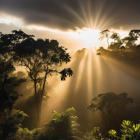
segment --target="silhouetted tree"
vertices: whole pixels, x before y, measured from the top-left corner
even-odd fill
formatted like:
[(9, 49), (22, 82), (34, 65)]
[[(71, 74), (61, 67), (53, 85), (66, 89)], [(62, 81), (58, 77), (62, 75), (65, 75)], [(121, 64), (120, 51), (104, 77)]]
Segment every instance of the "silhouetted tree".
[(129, 32), (129, 36), (131, 36), (137, 39), (138, 39), (138, 38), (140, 35), (140, 30), (132, 30)]
[[(37, 111), (38, 119), (40, 123), (41, 106), (44, 92), (44, 90), (47, 77), (48, 76), (54, 74), (52, 73), (57, 73), (61, 75), (61, 80), (66, 80), (64, 79), (68, 76), (72, 76), (73, 72), (70, 68), (65, 69), (61, 71), (59, 69), (63, 62), (69, 62), (71, 58), (67, 52), (66, 54), (66, 51), (67, 49), (61, 46), (58, 45), (60, 44), (56, 41), (58, 40), (53, 40), (49, 41), (48, 39), (45, 40), (41, 39), (35, 40), (32, 38), (33, 36), (28, 35), (27, 34), (28, 38), (24, 39), (19, 43), (19, 42), (14, 46), (13, 50), (15, 54), (14, 57), (14, 61), (16, 61), (18, 65), (19, 64), (26, 67), (28, 70), (27, 72), (31, 79), (34, 83), (35, 94)], [(15, 31), (14, 30), (15, 36), (17, 31)]]
[(114, 44), (116, 40), (117, 43), (120, 43), (121, 42), (120, 37), (118, 33), (114, 33), (109, 37), (114, 40)]
[(106, 128), (108, 129), (112, 128), (117, 129), (118, 126), (119, 128), (118, 124), (120, 124), (123, 119), (123, 118), (125, 114), (125, 107), (127, 104), (132, 102), (133, 101), (132, 99), (127, 97), (127, 93), (116, 94), (112, 92), (110, 92), (106, 93), (97, 95), (91, 100), (93, 102), (86, 108), (93, 111), (100, 111), (101, 116)]
[(5, 122), (6, 117), (10, 115), (10, 111), (11, 111), (16, 100), (18, 99), (19, 95), (15, 90), (15, 88), (21, 84), (22, 83), (26, 81), (24, 78), (18, 79), (16, 78), (18, 77), (10, 77), (9, 75), (15, 70), (14, 66), (10, 63), (6, 63), (2, 62), (0, 64), (0, 113), (2, 114), (1, 117), (3, 118), (2, 121), (3, 122)]
[(134, 46), (134, 44), (137, 39), (138, 38), (136, 38), (132, 36), (128, 36), (122, 39), (122, 43), (125, 43), (126, 45), (126, 46), (130, 47), (130, 48)]
[(126, 44), (127, 46), (132, 47), (135, 45), (135, 41), (139, 38), (140, 34), (140, 30), (132, 30), (130, 31), (128, 36), (122, 39), (122, 42)]
[(105, 29), (107, 30), (104, 30), (100, 32), (100, 38), (98, 39), (103, 40), (105, 38), (107, 38), (107, 41), (109, 47), (109, 41), (108, 43), (109, 37), (109, 31), (110, 33), (109, 29)]
[(15, 69), (11, 62), (12, 61), (7, 61), (7, 62), (0, 59), (0, 139), (3, 140), (9, 139), (13, 140), (13, 138), (15, 134), (18, 129), (19, 122), (20, 124), (26, 115), (27, 116), (26, 114), (20, 111), (15, 111), (13, 108), (13, 106), (20, 95), (16, 91), (16, 87), (20, 85), (22, 83), (26, 81), (24, 78), (19, 78), (19, 79), (16, 77), (10, 77), (10, 75)]

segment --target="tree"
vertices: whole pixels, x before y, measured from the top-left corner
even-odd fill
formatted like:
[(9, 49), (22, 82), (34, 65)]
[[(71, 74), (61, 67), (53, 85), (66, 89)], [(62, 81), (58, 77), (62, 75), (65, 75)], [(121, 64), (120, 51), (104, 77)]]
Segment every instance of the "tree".
[(104, 40), (102, 39), (107, 38), (107, 41), (109, 47), (109, 41), (108, 43), (109, 37), (109, 31), (110, 33), (109, 29), (105, 29), (107, 30), (104, 30), (100, 32), (100, 36), (99, 40)]
[(110, 92), (106, 93), (97, 95), (91, 100), (93, 102), (86, 108), (93, 111), (99, 111), (102, 119), (104, 123), (106, 128), (109, 129), (109, 128), (113, 128), (115, 129), (119, 127), (118, 124), (122, 121), (124, 116), (125, 116), (125, 107), (127, 104), (132, 102), (133, 101), (132, 99), (127, 97), (127, 93), (116, 94), (112, 92)]
[(0, 34), (0, 109), (1, 119), (1, 123), (4, 123), (8, 116), (9, 118), (10, 114), (10, 113), (16, 100), (17, 100), (20, 95), (14, 89), (22, 83), (26, 81), (24, 78), (17, 79), (19, 78), (15, 77), (10, 77), (10, 75), (15, 69), (14, 65), (13, 67), (12, 52), (12, 46), (13, 40), (11, 36), (12, 35), (5, 35), (1, 33)]
[(120, 37), (118, 33), (114, 33), (109, 37), (114, 40), (114, 44), (115, 42), (116, 40), (118, 44), (119, 43), (121, 42)]
[(132, 30), (129, 32), (129, 36), (131, 36), (137, 39), (138, 39), (138, 38), (140, 35), (140, 30)]
[(29, 116), (22, 111), (18, 110), (16, 110), (12, 109), (11, 112), (10, 116), (6, 117), (8, 118), (6, 119), (4, 124), (2, 124), (4, 123), (0, 124), (0, 139), (3, 140), (15, 140), (15, 136), (18, 130), (21, 125), (21, 123), (24, 119), (24, 118)]
[(18, 30), (20, 31), (14, 30), (13, 29), (12, 34), (2, 34), (2, 32), (0, 32), (0, 50), (1, 54), (5, 54), (5, 57), (8, 52), (9, 56), (13, 54), (10, 52), (13, 52), (13, 47), (17, 46), (16, 45), (21, 43), (22, 41), (28, 39), (26, 38), (31, 38), (35, 36), (31, 35), (28, 35), (23, 32), (24, 31)]
[(128, 36), (122, 39), (122, 43), (125, 43), (127, 47), (128, 45), (130, 48), (134, 46), (134, 44), (137, 39), (138, 38), (136, 38), (132, 36)]
[(10, 75), (15, 69), (13, 65), (9, 62), (5, 63), (6, 62), (0, 62), (0, 112), (1, 116), (3, 119), (2, 118), (2, 123), (4, 123), (6, 119), (7, 116), (10, 116), (10, 113), (16, 100), (17, 100), (20, 95), (15, 91), (15, 88), (21, 84), (22, 83), (26, 81), (24, 78), (18, 79), (16, 78), (18, 77), (10, 77)]
[[(22, 83), (26, 81), (24, 78), (17, 79), (19, 78), (15, 77), (10, 77), (10, 75), (15, 69), (11, 62), (12, 61), (9, 61), (5, 62), (4, 60), (0, 59), (0, 139), (5, 140), (10, 138), (12, 140), (12, 136), (13, 138), (15, 134), (18, 129), (18, 126), (27, 115), (21, 111), (16, 110), (16, 112), (13, 108), (13, 104), (14, 105), (19, 96), (22, 96), (15, 91), (16, 87), (20, 85)], [(0, 56), (3, 55), (5, 54), (0, 54)]]
[(128, 36), (122, 39), (122, 42), (126, 44), (127, 46), (132, 47), (135, 45), (135, 41), (139, 38), (140, 34), (140, 30), (132, 30), (130, 31)]
[(113, 50), (115, 49), (116, 50), (120, 49), (119, 48), (122, 44), (120, 37), (118, 33), (113, 32), (113, 34), (109, 37), (115, 41), (110, 43), (112, 44), (107, 48)]
[[(52, 76), (53, 73), (57, 73), (61, 75), (61, 80), (65, 80), (67, 76), (72, 76), (73, 72), (70, 68), (65, 69), (60, 71), (59, 69), (63, 62), (70, 62), (71, 57), (69, 55), (66, 51), (67, 49), (61, 46), (59, 46), (59, 44), (57, 40), (53, 40), (49, 41), (47, 38), (46, 40), (40, 39), (35, 40), (34, 41), (33, 36), (27, 35), (28, 38), (24, 39), (19, 43), (19, 42), (13, 47), (14, 57), (13, 57), (17, 64), (19, 64), (26, 67), (28, 70), (27, 69), (28, 74), (33, 82), (34, 82), (34, 89), (36, 102), (37, 114), (38, 120), (38, 124), (40, 124), (41, 106), (43, 98), (44, 91), (46, 80), (48, 76)], [(19, 31), (14, 31), (13, 33), (16, 35)], [(23, 38), (23, 34), (22, 36), (19, 38)]]

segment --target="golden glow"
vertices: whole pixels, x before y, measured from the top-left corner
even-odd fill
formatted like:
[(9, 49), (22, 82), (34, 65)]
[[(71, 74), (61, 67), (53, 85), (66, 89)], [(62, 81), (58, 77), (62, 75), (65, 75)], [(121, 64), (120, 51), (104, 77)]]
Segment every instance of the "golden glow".
[[(94, 69), (96, 73), (96, 74), (98, 77), (96, 79), (96, 85), (97, 89), (96, 92), (99, 92), (101, 80), (102, 79), (101, 72), (101, 64), (100, 63), (102, 58), (98, 58), (100, 57), (97, 55), (96, 56), (96, 51), (97, 50), (93, 49), (91, 51), (92, 54), (91, 54), (93, 57), (94, 63), (96, 66), (96, 68)], [(92, 73), (92, 72), (91, 71), (91, 73)]]
[[(70, 49), (74, 50), (85, 48), (94, 47), (98, 48), (102, 46), (105, 48), (109, 47), (108, 46), (106, 38), (101, 41), (100, 39), (99, 41), (99, 36), (100, 30), (94, 30), (97, 29), (104, 28), (105, 30), (105, 26), (102, 26), (102, 24), (105, 25), (109, 22), (106, 21), (104, 24), (104, 17), (100, 23), (99, 25), (99, 21), (100, 11), (97, 15), (93, 23), (92, 17), (90, 16), (91, 14), (89, 9), (89, 17), (87, 17), (85, 21), (79, 17), (78, 16), (75, 12), (69, 9), (79, 20), (83, 25), (84, 28), (80, 29), (78, 27), (74, 27), (76, 28), (76, 31), (69, 30), (67, 31), (62, 31), (56, 28), (56, 29), (49, 28), (44, 26), (32, 25), (25, 25), (22, 19), (14, 16), (8, 15), (4, 13), (0, 13), (0, 23), (6, 24), (9, 25), (14, 25), (24, 30), (25, 29), (31, 30), (32, 32), (35, 30), (39, 33), (35, 34), (34, 34), (37, 38), (42, 37), (40, 38), (45, 38), (49, 36), (49, 39), (55, 39), (59, 41), (62, 46), (64, 46), (70, 50)], [(129, 35), (129, 31), (123, 30), (122, 26), (120, 29), (108, 29), (111, 31), (110, 34), (110, 35), (114, 32), (119, 33), (121, 39)], [(81, 5), (79, 6), (81, 6), (84, 17), (86, 17), (86, 14), (83, 8), (85, 7)], [(140, 44), (140, 40), (139, 38), (136, 42), (136, 44)], [(109, 38), (109, 43), (114, 42), (114, 40), (110, 39)], [(85, 27), (89, 27), (90, 28), (85, 28)], [(99, 12), (101, 9), (100, 7), (100, 9)]]
[[(127, 36), (128, 36), (129, 32), (130, 31), (123, 30), (122, 28), (118, 29), (112, 29), (114, 28), (108, 30), (110, 30), (109, 36), (110, 36), (114, 33), (118, 33), (120, 37), (120, 39), (122, 39)], [(107, 41), (107, 40), (105, 37), (102, 41), (101, 39), (100, 41), (97, 48), (101, 46), (103, 46), (106, 50), (108, 46)], [(113, 41), (110, 37), (109, 40), (109, 44), (112, 42), (114, 42), (114, 39)], [(138, 40), (137, 43), (140, 42), (140, 40)]]
[(86, 52), (79, 63), (79, 66), (77, 67), (78, 71), (78, 74), (75, 82), (76, 82), (75, 88), (75, 92), (77, 92), (78, 88), (79, 90), (80, 84), (82, 77), (81, 75), (83, 75), (83, 72), (85, 64), (87, 53), (88, 52)]
[(35, 30), (48, 31), (57, 33), (61, 32), (61, 31), (54, 29), (44, 27), (35, 25), (31, 25), (26, 27), (30, 30), (34, 30), (35, 28)]
[(121, 39), (127, 36), (128, 36), (128, 35), (130, 31), (126, 31), (121, 28), (122, 29), (110, 29), (111, 32), (115, 32), (119, 34)]
[(88, 28), (78, 29), (78, 27), (76, 32), (72, 32), (72, 31), (68, 33), (70, 34), (74, 37), (81, 41), (82, 42), (83, 42), (86, 48), (93, 47), (97, 46), (99, 41), (98, 38), (99, 40), (99, 33), (100, 31), (99, 30), (95, 30)]
[(88, 94), (88, 99), (87, 99), (89, 103), (92, 97), (93, 88), (92, 83), (93, 85), (92, 78), (93, 73), (92, 68), (92, 61), (93, 63), (92, 59), (93, 55), (92, 57), (93, 53), (92, 55), (92, 49), (89, 49), (88, 51), (88, 55), (87, 68), (87, 82), (88, 92), (87, 90)]
[[(88, 28), (82, 28), (84, 29), (75, 28), (78, 30), (74, 31), (70, 31), (72, 30), (67, 31), (63, 32), (65, 31), (60, 31), (60, 30), (48, 28), (40, 26), (35, 25), (31, 25), (26, 27), (30, 30), (34, 30), (47, 31), (58, 34), (58, 36), (61, 35), (62, 37), (71, 36), (71, 41), (77, 40), (77, 43), (76, 41), (75, 45), (78, 44), (83, 48), (95, 47), (96, 45), (97, 49), (99, 47), (98, 42), (99, 44), (99, 32), (100, 32), (99, 30), (95, 30)], [(70, 41), (68, 39), (67, 43), (69, 44)], [(82, 43), (82, 47), (81, 45)]]
[(7, 15), (3, 13), (0, 13), (0, 23), (8, 24), (12, 24), (18, 26), (18, 27), (21, 26), (19, 27), (23, 26), (23, 23), (21, 19), (13, 16)]

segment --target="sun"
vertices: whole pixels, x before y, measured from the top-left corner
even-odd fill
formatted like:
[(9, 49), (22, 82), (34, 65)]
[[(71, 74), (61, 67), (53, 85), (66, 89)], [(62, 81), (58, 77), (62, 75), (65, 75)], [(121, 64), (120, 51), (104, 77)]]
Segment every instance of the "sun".
[(85, 44), (83, 45), (87, 48), (92, 47), (97, 47), (98, 45), (99, 39), (99, 35), (100, 31), (98, 30), (96, 30), (88, 28), (84, 28), (82, 29), (77, 29), (76, 32), (70, 32), (70, 34), (79, 40), (83, 43)]

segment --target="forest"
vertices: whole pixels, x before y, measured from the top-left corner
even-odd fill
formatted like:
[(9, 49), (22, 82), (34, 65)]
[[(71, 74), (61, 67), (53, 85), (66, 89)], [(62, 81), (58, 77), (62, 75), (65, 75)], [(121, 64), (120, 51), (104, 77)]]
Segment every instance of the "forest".
[[(49, 85), (48, 79), (53, 79), (53, 77), (59, 77), (63, 88), (65, 82), (76, 75), (84, 76), (77, 72), (76, 72), (74, 68), (67, 66), (72, 60), (72, 58), (68, 52), (67, 48), (60, 46), (58, 40), (40, 39), (42, 38), (34, 39), (34, 35), (29, 35), (21, 30), (13, 30), (11, 33), (7, 34), (0, 33), (0, 140), (140, 140), (140, 125), (139, 121), (140, 115), (140, 107), (139, 96), (132, 96), (127, 93), (127, 91), (123, 91), (119, 93), (113, 91), (109, 91), (98, 94), (91, 98), (87, 105), (81, 100), (85, 97), (75, 96), (76, 104), (79, 104), (79, 108), (75, 105), (77, 107), (66, 105), (67, 108), (63, 107), (63, 111), (51, 110), (51, 118), (47, 110), (43, 109), (46, 104), (49, 106), (49, 101), (54, 102), (56, 101), (51, 100), (51, 96), (55, 92), (52, 86)], [(106, 29), (100, 32), (100, 40), (107, 39), (108, 46), (107, 50), (102, 46), (96, 51), (96, 58), (102, 57), (106, 59), (114, 60), (124, 65), (140, 70), (140, 45), (135, 43), (140, 36), (140, 30), (131, 30), (126, 38), (121, 39), (119, 34)], [(83, 47), (83, 50), (78, 50), (74, 55), (75, 59), (81, 60), (86, 51), (91, 51)], [(139, 78), (135, 72), (130, 72), (124, 69), (125, 72), (135, 77)], [(72, 103), (72, 93), (68, 93), (67, 101)], [(90, 83), (92, 87), (97, 86), (97, 81)], [(115, 41), (110, 43), (109, 42), (109, 38)], [(42, 114), (45, 114), (43, 119), (46, 121), (42, 121)], [(90, 120), (86, 117), (89, 113)], [(72, 85), (76, 84), (74, 79)], [(24, 71), (20, 70), (24, 67)], [(82, 88), (82, 85), (78, 86)], [(56, 106), (58, 106), (57, 101)], [(98, 85), (101, 89), (100, 85)]]

